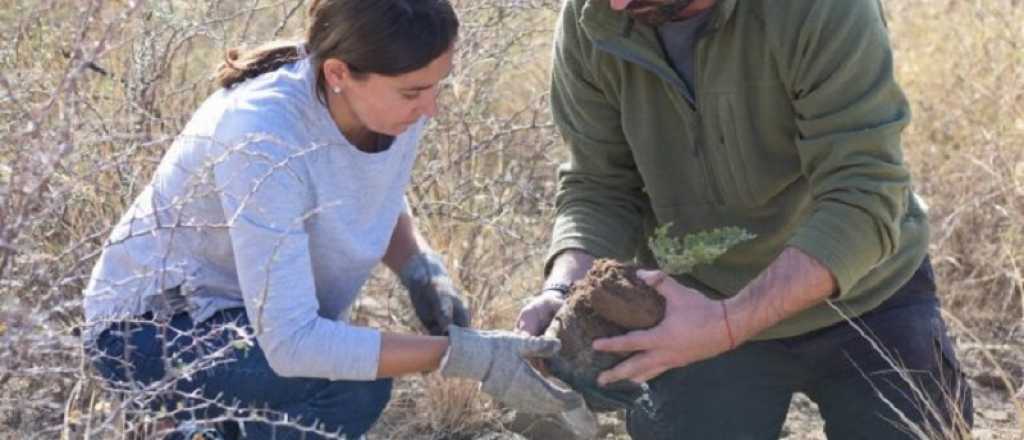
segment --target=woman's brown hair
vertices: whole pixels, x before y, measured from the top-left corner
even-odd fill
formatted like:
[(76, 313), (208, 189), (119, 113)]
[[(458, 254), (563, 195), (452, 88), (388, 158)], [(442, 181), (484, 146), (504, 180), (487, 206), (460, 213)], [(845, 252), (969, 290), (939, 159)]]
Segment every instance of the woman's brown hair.
[[(322, 64), (325, 59), (334, 58), (344, 61), (354, 75), (376, 74), (394, 76), (421, 69), (451, 48), (457, 36), (459, 24), (455, 13), (448, 0), (314, 0), (309, 8), (310, 24), (306, 31), (305, 46), (318, 73), (317, 92), (322, 102), (326, 102)], [(217, 67), (216, 82), (224, 88), (230, 88), (239, 83), (303, 58), (295, 41), (274, 41), (251, 50), (233, 49), (229, 50), (223, 63)]]

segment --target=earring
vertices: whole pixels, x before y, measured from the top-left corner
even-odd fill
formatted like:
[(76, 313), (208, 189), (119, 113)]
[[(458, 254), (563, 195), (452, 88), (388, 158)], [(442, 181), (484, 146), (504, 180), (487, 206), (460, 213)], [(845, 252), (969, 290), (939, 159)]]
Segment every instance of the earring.
[(340, 94), (341, 92), (341, 88), (337, 86), (336, 86), (331, 90), (336, 94)]

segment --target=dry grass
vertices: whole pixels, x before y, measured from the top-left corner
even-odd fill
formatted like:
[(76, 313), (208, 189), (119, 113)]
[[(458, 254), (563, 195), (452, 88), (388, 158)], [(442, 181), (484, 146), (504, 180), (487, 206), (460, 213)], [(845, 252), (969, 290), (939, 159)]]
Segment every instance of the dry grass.
[(900, 78), (912, 100), (915, 117), (906, 137), (907, 159), (913, 168), (918, 187), (930, 204), (933, 228), (932, 253), (943, 282), (947, 307), (970, 324), (997, 322), (1016, 326), (1024, 316), (1021, 298), (1024, 292), (1024, 163), (1024, 55), (1024, 8), (1019, 1), (949, 2), (903, 0), (891, 6)]
[[(91, 429), (108, 438), (120, 433), (117, 402), (110, 402), (87, 378), (74, 329), (81, 321), (80, 292), (111, 225), (147, 180), (150, 172), (192, 111), (213, 88), (207, 74), (226, 46), (260, 43), (270, 35), (290, 36), (305, 23), (295, 1), (237, 0), (176, 0), (148, 4), (120, 1), (0, 0), (0, 407), (0, 438), (78, 436)], [(999, 403), (1017, 414), (998, 428), (1010, 438), (1024, 436), (1024, 410), (1009, 391), (1021, 387), (1024, 329), (1024, 107), (1024, 7), (1019, 0), (894, 0), (887, 2), (901, 81), (913, 103), (915, 119), (905, 138), (906, 158), (932, 211), (932, 253), (941, 281), (942, 296), (961, 344), (963, 360), (979, 374), (991, 374)], [(557, 0), (463, 0), (456, 2), (465, 22), (456, 76), (444, 94), (445, 113), (432, 122), (409, 195), (424, 232), (449, 261), (456, 283), (470, 293), (476, 326), (509, 328), (523, 298), (539, 285), (541, 260), (549, 234), (556, 164), (564, 157), (546, 109), (545, 92), (550, 34)], [(397, 438), (470, 438), (502, 430), (502, 412), (468, 383), (445, 383), (428, 376), (401, 381), (377, 434)], [(415, 330), (402, 294), (389, 274), (374, 278), (356, 314), (358, 320), (396, 330)]]
[(1024, 4), (1016, 0), (998, 0), (973, 2), (900, 0), (889, 5), (901, 83), (912, 100), (915, 118), (906, 136), (907, 159), (913, 169), (919, 190), (931, 205), (932, 242), (931, 251), (941, 283), (942, 298), (955, 333), (961, 336), (961, 359), (976, 369), (975, 393), (991, 393), (1006, 404), (1003, 408), (1015, 414), (1017, 437), (1024, 429), (1024, 405), (1012, 396), (1022, 384), (1024, 302), (1024, 153), (1024, 37)]

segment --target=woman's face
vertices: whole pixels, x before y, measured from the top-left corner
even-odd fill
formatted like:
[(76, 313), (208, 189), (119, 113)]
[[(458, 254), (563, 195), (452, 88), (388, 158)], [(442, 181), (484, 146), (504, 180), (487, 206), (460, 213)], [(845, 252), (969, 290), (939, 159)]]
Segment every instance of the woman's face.
[[(368, 129), (374, 132), (392, 136), (398, 136), (423, 116), (432, 117), (437, 113), (437, 97), (441, 81), (449, 75), (452, 69), (454, 49), (450, 49), (419, 70), (396, 76), (370, 74), (357, 78), (348, 73), (346, 66), (339, 67), (336, 59), (325, 62), (324, 67), (327, 71), (329, 104), (332, 108), (332, 114), (343, 130), (350, 129), (357, 130)], [(333, 93), (334, 87), (340, 88), (340, 94)]]

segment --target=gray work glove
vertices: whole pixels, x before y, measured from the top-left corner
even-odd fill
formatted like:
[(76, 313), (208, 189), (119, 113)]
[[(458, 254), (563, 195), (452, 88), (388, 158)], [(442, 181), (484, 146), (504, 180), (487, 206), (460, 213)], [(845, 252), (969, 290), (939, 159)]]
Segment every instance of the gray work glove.
[(454, 287), (441, 259), (437, 254), (420, 252), (411, 257), (398, 273), (399, 278), (408, 291), (416, 315), (431, 335), (444, 335), (449, 325), (468, 327), (470, 323), (470, 315), (460, 295)]
[(561, 388), (548, 381), (530, 366), (526, 358), (531, 357), (547, 358), (555, 355), (561, 349), (558, 339), (538, 337), (503, 331), (482, 331), (450, 326), (449, 331), (449, 348), (439, 370), (443, 377), (467, 378), (480, 381), (482, 390), (500, 402), (518, 411), (546, 414), (557, 414), (580, 408), (584, 403), (582, 397), (570, 390)]

